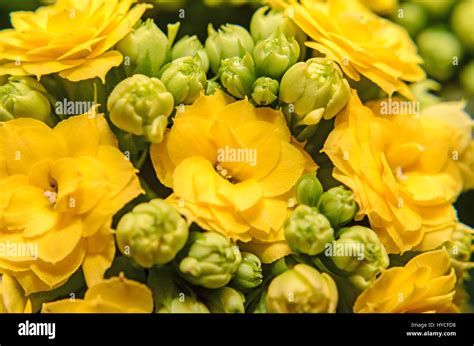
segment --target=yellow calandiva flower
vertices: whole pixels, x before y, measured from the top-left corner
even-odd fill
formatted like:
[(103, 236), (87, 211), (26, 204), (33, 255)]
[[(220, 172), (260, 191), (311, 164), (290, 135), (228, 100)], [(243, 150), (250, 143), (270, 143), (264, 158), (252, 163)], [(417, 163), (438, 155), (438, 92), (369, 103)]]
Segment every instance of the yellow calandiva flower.
[(462, 179), (451, 151), (451, 142), (453, 134), (451, 128), (423, 114), (413, 115), (384, 113), (397, 101), (389, 99), (372, 103), (370, 108), (363, 105), (354, 91), (348, 105), (336, 118), (335, 127), (328, 137), (323, 149), (334, 164), (333, 177), (349, 187), (354, 193), (354, 198), (360, 208), (354, 219), (359, 220), (367, 215), (373, 230), (378, 234), (388, 253), (398, 253), (410, 250), (430, 250), (436, 248), (449, 239), (455, 225), (456, 213), (452, 205), (462, 189)]
[(42, 313), (151, 313), (153, 310), (153, 301), (152, 294), (149, 288), (145, 285), (136, 281), (126, 279), (122, 274), (121, 276), (103, 280), (89, 287), (83, 299), (65, 299), (43, 304)]
[(266, 0), (273, 6), (285, 8), (287, 15), (314, 41), (306, 42), (307, 46), (318, 51), (337, 62), (348, 77), (356, 81), (360, 80), (361, 74), (371, 80), (389, 95), (398, 92), (407, 97), (412, 98), (411, 92), (404, 81), (413, 82), (422, 80), (426, 77), (423, 70), (419, 65), (423, 61), (417, 54), (416, 48), (405, 29), (375, 14), (358, 1), (336, 0), (301, 0), (301, 4), (294, 0)]
[(353, 310), (357, 313), (418, 313), (433, 312), (438, 313), (459, 311), (458, 307), (452, 302), (455, 294), (456, 277), (454, 268), (451, 268), (449, 256), (445, 250), (438, 250), (421, 254), (413, 258), (403, 267), (393, 267), (382, 272), (373, 285), (361, 293), (354, 304)]
[(221, 91), (217, 91), (213, 96), (201, 95), (194, 104), (178, 111), (172, 129), (165, 134), (163, 142), (151, 147), (151, 157), (158, 177), (163, 184), (173, 189), (173, 193), (168, 200), (177, 206), (179, 211), (190, 221), (194, 221), (204, 229), (216, 231), (232, 239), (241, 241), (248, 251), (255, 253), (265, 262), (270, 262), (289, 253), (289, 248), (284, 238), (283, 224), (287, 216), (288, 206), (294, 196), (294, 187), (298, 179), (307, 172), (315, 172), (317, 166), (302, 148), (294, 144), (282, 112), (269, 108), (255, 108), (247, 99), (236, 102)]
[(474, 188), (474, 141), (472, 137), (472, 133), (474, 126), (474, 122), (469, 114), (464, 111), (466, 104), (464, 101), (442, 102), (433, 105), (423, 110), (422, 115), (431, 121), (437, 121), (442, 123), (442, 126), (446, 126), (450, 128), (451, 135), (450, 138), (450, 150), (452, 158), (455, 161), (463, 179), (463, 190), (465, 191)]
[(23, 290), (16, 280), (7, 274), (0, 275), (0, 313), (32, 313), (32, 305), (30, 300), (25, 297)]
[(59, 0), (53, 5), (41, 7), (34, 12), (20, 11), (11, 13), (11, 21), (13, 28), (0, 31), (0, 75), (12, 75), (16, 76), (35, 75), (39, 80), (40, 76), (57, 73), (62, 77), (71, 81), (78, 81), (98, 77), (104, 81), (107, 73), (111, 68), (120, 65), (123, 59), (122, 54), (116, 50), (111, 50), (113, 46), (130, 32), (135, 24), (150, 5), (141, 4), (131, 7), (136, 0)]
[(0, 273), (8, 274), (18, 281), (27, 296), (35, 292), (50, 290), (64, 284), (81, 265), (88, 285), (100, 280), (113, 259), (115, 250), (114, 238), (110, 227), (113, 215), (126, 204), (142, 192), (135, 168), (118, 148), (118, 144), (103, 115), (92, 113), (73, 117), (59, 123), (54, 129), (35, 119), (23, 118), (0, 123), (0, 247)]

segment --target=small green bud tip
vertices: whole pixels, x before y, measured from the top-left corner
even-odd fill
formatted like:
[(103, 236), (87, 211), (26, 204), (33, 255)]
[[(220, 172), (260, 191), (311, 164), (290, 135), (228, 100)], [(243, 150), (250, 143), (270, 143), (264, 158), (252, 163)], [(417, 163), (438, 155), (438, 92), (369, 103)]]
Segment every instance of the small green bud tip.
[(300, 48), (297, 42), (294, 38), (288, 38), (281, 32), (279, 32), (257, 43), (254, 50), (253, 55), (258, 75), (261, 76), (268, 76), (274, 79), (280, 80), (284, 73), (293, 65), (297, 62), (300, 52)]
[(17, 77), (11, 76), (4, 80), (5, 84), (0, 85), (0, 121), (6, 121), (18, 118), (33, 118), (44, 122), (50, 126), (54, 125), (54, 121), (50, 100), (51, 96), (47, 92), (45, 88), (41, 84), (31, 77)]
[(473, 243), (474, 237), (474, 230), (468, 226), (461, 223), (457, 223), (455, 228), (451, 236), (451, 240), (447, 241), (443, 245), (446, 249), (451, 257), (452, 258), (459, 261), (466, 262), (470, 260), (474, 247)]
[(164, 306), (158, 310), (158, 313), (210, 313), (209, 309), (201, 302), (190, 296), (183, 295), (179, 297), (175, 298), (170, 302), (169, 306)]
[(157, 77), (160, 69), (168, 60), (169, 50), (169, 42), (168, 38), (156, 25), (152, 19), (148, 19), (117, 43), (117, 49), (124, 55), (124, 66), (129, 76), (135, 73), (142, 73), (152, 77)]
[(192, 104), (205, 89), (207, 81), (206, 74), (201, 64), (201, 59), (199, 55), (195, 55), (194, 57), (188, 56), (178, 58), (162, 68), (160, 72), (160, 78), (168, 90), (174, 97), (174, 102), (176, 105), (183, 104)]
[(209, 66), (209, 59), (207, 55), (206, 51), (204, 47), (199, 40), (196, 35), (190, 36), (186, 35), (177, 42), (176, 42), (171, 51), (171, 56), (172, 60), (187, 56), (193, 57), (197, 55), (199, 56), (201, 65), (205, 73), (207, 73)]
[[(347, 80), (343, 78), (342, 72), (335, 62), (326, 58), (312, 58), (305, 62), (298, 63), (292, 66), (285, 74), (282, 79), (280, 87), (280, 101), (293, 105), (293, 113), (299, 117), (298, 125), (306, 125), (317, 124), (321, 118), (330, 119), (336, 115), (348, 102), (350, 95), (350, 88)], [(305, 119), (308, 115), (311, 119)]]
[(456, 34), (463, 44), (468, 51), (474, 52), (474, 38), (472, 26), (472, 18), (474, 18), (474, 6), (471, 0), (465, 0), (459, 2), (454, 9), (451, 18), (451, 26)]
[(242, 99), (251, 95), (256, 77), (254, 62), (251, 55), (248, 53), (242, 57), (236, 57), (223, 59), (219, 71), (218, 76), (222, 84), (230, 94), (237, 98)]
[(231, 241), (221, 234), (213, 232), (192, 232), (190, 236), (182, 257), (179, 263), (179, 271), (183, 278), (192, 284), (202, 286), (208, 288), (218, 288), (227, 285), (236, 271), (237, 271), (242, 260), (241, 254), (239, 250)]
[(245, 313), (244, 303), (246, 298), (239, 292), (232, 288), (228, 287), (224, 287), (208, 292), (205, 296), (205, 302), (211, 313)]
[(236, 57), (243, 57), (247, 52), (252, 53), (254, 48), (254, 42), (251, 35), (243, 26), (228, 24), (222, 26), (216, 31), (211, 23), (208, 28), (208, 37), (205, 44), (205, 48), (210, 62), (211, 68), (216, 75), (221, 64), (221, 60)]
[(139, 136), (143, 136), (153, 143), (161, 143), (167, 124), (167, 120), (169, 116), (173, 111), (174, 103), (173, 95), (168, 92), (163, 82), (156, 78), (151, 78), (140, 74), (136, 74), (120, 82), (113, 90), (109, 96), (107, 106), (112, 123), (119, 128), (129, 133)]
[(312, 207), (316, 207), (321, 196), (323, 192), (323, 187), (319, 180), (314, 173), (309, 173), (304, 175), (297, 181), (296, 186), (296, 197), (298, 204), (306, 205)]
[(314, 256), (324, 251), (326, 244), (330, 243), (334, 238), (334, 231), (328, 219), (317, 211), (317, 209), (303, 205), (299, 205), (294, 211), (290, 217), (286, 220), (284, 225), (285, 237), (291, 249), (295, 252)]
[(269, 10), (269, 6), (265, 6), (259, 8), (254, 14), (251, 20), (250, 27), (250, 31), (253, 38), (256, 42), (264, 40), (279, 32), (283, 33), (288, 39), (294, 38), (297, 42), (300, 48), (300, 58), (305, 57), (306, 47), (304, 44), (307, 39), (306, 34), (298, 28), (298, 26), (289, 18), (285, 15), (284, 11), (275, 9)]
[(297, 264), (293, 268), (281, 274), (271, 281), (269, 286), (266, 298), (267, 311), (271, 313), (335, 313), (338, 300), (338, 291), (335, 282), (328, 274), (320, 272), (309, 265), (301, 264)]
[(252, 98), (256, 103), (258, 105), (262, 106), (266, 106), (271, 104), (278, 99), (279, 88), (279, 84), (277, 80), (267, 77), (259, 77), (255, 82), (252, 87), (253, 91), (252, 92)]
[(325, 253), (339, 269), (351, 274), (349, 279), (358, 289), (365, 289), (375, 280), (377, 275), (389, 266), (389, 258), (387, 252), (374, 231), (368, 228), (361, 226), (353, 226), (340, 229), (337, 234), (338, 237), (331, 245), (327, 247)]
[(137, 205), (132, 211), (122, 217), (118, 224), (116, 234), (117, 243), (120, 250), (125, 256), (130, 256), (142, 267), (149, 268), (157, 264), (164, 264), (170, 262), (185, 245), (188, 235), (188, 226), (186, 222), (179, 214), (176, 209), (163, 200), (155, 199), (149, 202)]
[(333, 228), (338, 228), (346, 224), (352, 220), (358, 209), (357, 205), (353, 198), (353, 192), (342, 186), (334, 187), (323, 193), (320, 198), (318, 204), (318, 209), (330, 222)]
[(257, 287), (263, 282), (263, 276), (262, 271), (261, 262), (259, 258), (253, 254), (246, 252), (242, 252), (242, 261), (237, 270), (234, 276), (231, 281), (232, 286), (238, 289), (249, 289)]

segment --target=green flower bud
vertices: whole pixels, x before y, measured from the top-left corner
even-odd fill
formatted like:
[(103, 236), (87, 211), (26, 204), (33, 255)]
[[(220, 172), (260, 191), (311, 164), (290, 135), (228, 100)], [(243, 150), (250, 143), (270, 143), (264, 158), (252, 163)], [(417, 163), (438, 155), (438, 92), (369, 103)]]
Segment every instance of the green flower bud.
[(251, 55), (247, 53), (243, 58), (237, 57), (223, 59), (219, 71), (218, 76), (222, 84), (230, 94), (237, 98), (241, 99), (251, 95), (253, 89), (253, 85), (256, 79), (254, 62)]
[(174, 298), (168, 306), (163, 306), (156, 312), (161, 313), (210, 313), (209, 309), (201, 302), (190, 296), (183, 295), (182, 297)]
[(5, 121), (17, 118), (33, 118), (44, 122), (50, 126), (55, 125), (50, 101), (51, 97), (43, 86), (33, 78), (29, 77), (19, 77), (11, 76), (5, 81), (6, 83), (0, 86), (0, 121)]
[(263, 281), (263, 277), (261, 263), (260, 259), (252, 253), (242, 252), (242, 261), (237, 270), (234, 276), (231, 281), (232, 286), (238, 289), (249, 289), (254, 288), (260, 285)]
[(164, 264), (171, 261), (184, 246), (188, 236), (188, 226), (186, 222), (179, 214), (176, 209), (163, 200), (159, 199), (155, 199), (149, 202), (137, 205), (131, 212), (123, 216), (118, 224), (116, 234), (117, 243), (120, 250), (124, 255), (132, 257), (142, 267), (149, 268), (157, 264)]
[(368, 228), (360, 226), (353, 226), (340, 229), (337, 234), (339, 238), (326, 248), (325, 255), (330, 258), (337, 268), (350, 274), (349, 281), (361, 290), (366, 289), (376, 278), (379, 273), (389, 265), (389, 258), (387, 252), (374, 231)]
[(345, 106), (349, 99), (350, 95), (350, 88), (347, 80), (343, 78), (342, 72), (335, 62), (329, 59), (323, 58), (312, 58), (305, 62), (298, 63), (292, 66), (284, 75), (280, 84), (280, 101), (288, 105), (287, 110), (291, 117), (289, 124), (295, 136), (300, 140), (298, 136), (302, 131), (308, 127), (313, 127), (319, 123), (322, 118), (326, 119), (330, 119), (336, 115)]
[(250, 27), (250, 31), (253, 38), (256, 42), (267, 39), (276, 32), (280, 31), (288, 38), (294, 38), (297, 42), (300, 48), (300, 57), (303, 58), (306, 52), (306, 47), (304, 44), (307, 40), (306, 34), (301, 30), (298, 27), (292, 20), (285, 15), (284, 11), (273, 9), (268, 11), (269, 7), (265, 6), (258, 9), (254, 14), (251, 20)]
[(158, 79), (154, 78), (150, 78), (144, 75), (137, 74), (122, 81), (115, 87), (109, 96), (107, 106), (112, 123), (121, 129), (129, 133), (140, 136), (145, 136), (151, 143), (161, 143), (166, 128), (169, 115), (172, 113), (174, 105), (173, 95), (168, 92), (164, 84)]
[(284, 225), (285, 237), (290, 247), (294, 252), (299, 253), (307, 254), (312, 256), (321, 253), (324, 249), (327, 243), (330, 243), (334, 238), (334, 231), (330, 223), (326, 217), (318, 212), (316, 208), (312, 208), (305, 205), (299, 205), (294, 211), (290, 217), (286, 220)]
[(463, 55), (463, 47), (455, 35), (442, 28), (434, 27), (425, 30), (418, 35), (417, 42), (420, 54), (424, 61), (424, 67), (429, 75), (441, 81), (447, 80), (453, 76), (457, 67), (454, 59), (461, 60)]
[(451, 18), (451, 26), (456, 34), (463, 44), (465, 48), (471, 51), (474, 51), (474, 36), (472, 26), (472, 18), (474, 18), (474, 5), (472, 0), (467, 0), (458, 3), (454, 9)]
[(218, 289), (210, 291), (204, 294), (205, 296), (204, 300), (211, 313), (245, 313), (245, 306), (244, 308), (245, 297), (239, 292), (232, 288), (228, 287), (223, 287)]
[(222, 59), (237, 57), (243, 57), (246, 52), (252, 53), (254, 48), (254, 42), (249, 32), (244, 28), (238, 25), (227, 24), (220, 27), (221, 28), (217, 31), (213, 28), (212, 24), (209, 24), (208, 31), (208, 37), (205, 44), (206, 51), (208, 55), (211, 67), (214, 73), (217, 73), (221, 64)]
[(309, 173), (300, 177), (296, 184), (296, 199), (298, 203), (312, 207), (316, 207), (318, 203), (320, 197), (323, 192), (323, 187), (319, 180), (314, 173)]
[(357, 205), (353, 198), (353, 192), (341, 185), (330, 189), (322, 194), (319, 201), (318, 206), (319, 211), (326, 216), (333, 228), (338, 228), (346, 224), (352, 220), (358, 209)]
[(170, 48), (179, 28), (179, 24), (171, 25), (168, 26), (168, 36), (165, 35), (156, 25), (151, 18), (142, 23), (134, 30), (117, 43), (117, 49), (124, 55), (124, 66), (128, 76), (135, 74), (143, 74), (152, 77), (158, 77), (159, 69), (170, 59)]
[(338, 300), (338, 291), (334, 281), (327, 273), (322, 273), (310, 266), (303, 264), (296, 264), (294, 268), (284, 272), (278, 276), (270, 283), (266, 298), (267, 311), (271, 313), (335, 313)]
[(216, 81), (213, 79), (207, 81), (206, 91), (205, 94), (209, 96), (209, 95), (213, 95), (217, 90), (221, 89), (221, 85)]
[(460, 80), (464, 90), (468, 93), (472, 95), (474, 95), (474, 60), (471, 60), (463, 69), (461, 72), (460, 76)]
[(453, 4), (459, 0), (438, 0), (432, 1), (434, 0), (409, 0), (413, 3), (419, 4), (420, 5), (432, 16), (436, 18), (438, 18), (443, 17), (450, 12), (450, 9)]
[(451, 236), (451, 240), (448, 241), (443, 244), (446, 249), (452, 258), (459, 261), (466, 262), (470, 260), (472, 252), (474, 249), (473, 241), (474, 237), (474, 230), (465, 224), (458, 222)]
[(263, 76), (267, 76), (279, 80), (288, 69), (297, 62), (300, 52), (300, 48), (297, 42), (294, 38), (288, 38), (281, 32), (278, 33), (258, 42), (255, 46), (253, 56), (257, 70), (258, 75)]
[(190, 36), (186, 35), (177, 42), (176, 42), (171, 51), (171, 57), (173, 61), (179, 58), (189, 56), (193, 57), (197, 54), (199, 56), (202, 68), (207, 73), (209, 66), (209, 59), (207, 55), (206, 51), (204, 47), (199, 40), (196, 35)]
[(266, 106), (271, 104), (278, 99), (279, 85), (278, 81), (268, 77), (259, 77), (254, 83), (252, 87), (253, 91), (252, 92), (252, 98), (258, 105), (262, 106)]
[(409, 33), (413, 37), (425, 27), (426, 27), (428, 21), (428, 17), (425, 9), (420, 5), (416, 3), (405, 2), (405, 3), (400, 4), (398, 9), (391, 15), (391, 19), (398, 24), (404, 27)]
[(201, 65), (201, 61), (199, 55), (193, 57), (187, 56), (179, 58), (164, 66), (160, 72), (160, 78), (168, 90), (174, 97), (174, 101), (176, 105), (181, 104), (192, 104), (199, 96), (201, 92), (203, 92), (207, 82), (206, 74)]
[(416, 100), (420, 101), (421, 109), (429, 107), (440, 102), (440, 99), (441, 98), (430, 92), (432, 91), (439, 91), (441, 88), (440, 84), (433, 80), (428, 79), (415, 83), (411, 83), (410, 88)]
[(224, 236), (218, 233), (212, 232), (191, 232), (188, 243), (184, 251), (184, 255), (179, 264), (179, 270), (184, 279), (192, 284), (202, 286), (208, 288), (218, 288), (227, 285), (238, 268), (242, 259), (239, 249), (229, 240)]

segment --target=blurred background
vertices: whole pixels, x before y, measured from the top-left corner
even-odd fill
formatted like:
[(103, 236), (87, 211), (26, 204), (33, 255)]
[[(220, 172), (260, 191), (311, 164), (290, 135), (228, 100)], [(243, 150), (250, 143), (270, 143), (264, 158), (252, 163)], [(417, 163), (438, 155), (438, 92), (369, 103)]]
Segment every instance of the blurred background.
[[(419, 52), (425, 62), (424, 67), (432, 82), (425, 83), (424, 88), (429, 90), (443, 101), (465, 99), (467, 112), (473, 117), (474, 109), (474, 0), (362, 0), (377, 13), (405, 27), (418, 47)], [(261, 0), (139, 0), (143, 2), (153, 3), (154, 8), (146, 12), (145, 17), (153, 18), (165, 33), (167, 24), (181, 21), (181, 27), (177, 38), (187, 35), (197, 35), (203, 44), (207, 36), (207, 27), (210, 22), (216, 27), (226, 23), (240, 24), (248, 28), (252, 15), (256, 8), (262, 5)], [(0, 29), (8, 28), (11, 24), (9, 18), (9, 12), (21, 10), (33, 10), (40, 6), (52, 3), (56, 0), (0, 0)], [(474, 189), (461, 195), (455, 205), (460, 221), (474, 228)], [(474, 303), (474, 280), (471, 280), (469, 289)]]

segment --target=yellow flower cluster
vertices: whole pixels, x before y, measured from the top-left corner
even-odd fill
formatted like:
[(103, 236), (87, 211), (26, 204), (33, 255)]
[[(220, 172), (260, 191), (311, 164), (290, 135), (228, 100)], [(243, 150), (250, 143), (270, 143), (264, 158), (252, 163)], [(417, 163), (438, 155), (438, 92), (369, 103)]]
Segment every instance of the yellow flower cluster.
[(190, 221), (194, 221), (205, 229), (219, 232), (232, 239), (248, 243), (247, 248), (258, 254), (264, 262), (271, 262), (289, 253), (289, 249), (284, 238), (283, 224), (287, 216), (289, 200), (294, 197), (294, 186), (303, 173), (315, 172), (317, 166), (303, 149), (292, 143), (291, 135), (282, 112), (268, 108), (255, 108), (248, 100), (236, 101), (219, 91), (212, 96), (202, 96), (192, 105), (177, 113), (171, 130), (167, 132), (162, 144), (152, 145), (151, 156), (158, 177), (162, 183), (173, 189), (173, 193), (169, 198)]
[(110, 49), (131, 31), (133, 26), (150, 6), (145, 4), (138, 4), (132, 8), (133, 3), (137, 0), (59, 0), (53, 5), (41, 7), (35, 12), (12, 12), (11, 19), (13, 29), (0, 31), (0, 75), (13, 75), (17, 76), (34, 75), (39, 79), (41, 76), (56, 73), (71, 81), (78, 81), (96, 77), (100, 77), (104, 82), (106, 73), (113, 67), (120, 65), (123, 58), (122, 53)]
[(134, 168), (118, 148), (118, 144), (103, 115), (91, 113), (70, 118), (60, 123), (53, 129), (36, 119), (17, 119), (0, 124), (0, 241), (7, 249), (15, 249), (15, 254), (5, 250), (0, 253), (0, 272), (9, 275), (19, 282), (26, 295), (55, 288), (65, 283), (72, 274), (82, 266), (86, 280), (89, 285), (98, 281), (112, 262), (115, 252), (114, 238), (110, 227), (113, 215), (142, 191)]

